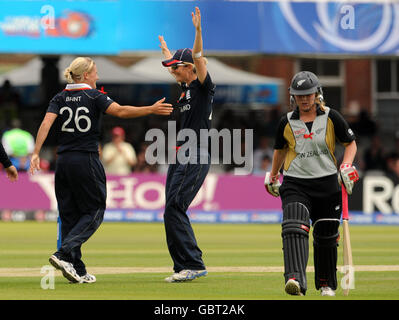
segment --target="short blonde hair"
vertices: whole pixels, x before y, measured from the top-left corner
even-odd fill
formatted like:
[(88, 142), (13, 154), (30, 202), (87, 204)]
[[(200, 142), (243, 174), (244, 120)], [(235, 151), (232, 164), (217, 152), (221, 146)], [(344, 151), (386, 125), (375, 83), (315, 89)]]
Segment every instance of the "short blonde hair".
[(89, 57), (78, 57), (73, 60), (69, 66), (64, 71), (64, 76), (68, 83), (81, 82), (83, 79), (83, 74), (86, 72), (91, 72), (94, 65), (95, 64), (93, 60)]

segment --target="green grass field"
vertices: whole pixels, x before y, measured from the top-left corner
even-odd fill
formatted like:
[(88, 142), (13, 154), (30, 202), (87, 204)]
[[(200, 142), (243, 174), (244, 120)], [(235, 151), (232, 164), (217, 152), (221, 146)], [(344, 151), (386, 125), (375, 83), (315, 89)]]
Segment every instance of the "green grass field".
[[(186, 283), (167, 283), (162, 280), (172, 272), (172, 263), (167, 250), (163, 225), (159, 223), (104, 223), (91, 239), (83, 247), (83, 258), (89, 271), (97, 275), (97, 282), (93, 284), (69, 284), (57, 270), (54, 289), (43, 290), (40, 283), (44, 275), (40, 273), (42, 266), (49, 265), (48, 258), (55, 251), (56, 241), (56, 223), (44, 222), (0, 222), (0, 299), (14, 300), (18, 299), (35, 300), (81, 299), (178, 300), (224, 300), (345, 299), (384, 299), (395, 300), (399, 299), (399, 226), (351, 226), (351, 236), (354, 264), (362, 270), (368, 270), (370, 266), (379, 271), (355, 271), (355, 289), (351, 290), (349, 297), (344, 297), (340, 287), (337, 291), (337, 296), (332, 298), (321, 297), (314, 287), (313, 272), (308, 271), (308, 291), (305, 297), (289, 297), (284, 291), (284, 281), (282, 271), (266, 267), (282, 267), (282, 254), (280, 232), (280, 225), (243, 225), (221, 224), (217, 225), (193, 224), (199, 245), (203, 252), (203, 257), (209, 271), (209, 276)], [(341, 280), (342, 244), (339, 248), (338, 273), (338, 284)], [(308, 265), (313, 266), (312, 249)]]

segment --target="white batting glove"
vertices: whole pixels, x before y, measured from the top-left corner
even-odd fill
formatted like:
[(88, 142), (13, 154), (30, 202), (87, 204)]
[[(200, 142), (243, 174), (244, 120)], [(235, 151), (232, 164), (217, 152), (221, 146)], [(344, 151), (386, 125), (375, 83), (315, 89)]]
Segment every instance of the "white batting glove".
[(338, 181), (340, 185), (343, 184), (348, 194), (350, 195), (352, 194), (352, 190), (355, 182), (359, 180), (359, 176), (357, 171), (355, 167), (347, 163), (342, 163), (339, 170), (338, 177)]
[(279, 194), (279, 189), (281, 185), (280, 181), (279, 180), (279, 173), (275, 176), (271, 176), (270, 172), (267, 172), (265, 177), (264, 184), (267, 192), (273, 196), (275, 197), (279, 197), (280, 193)]

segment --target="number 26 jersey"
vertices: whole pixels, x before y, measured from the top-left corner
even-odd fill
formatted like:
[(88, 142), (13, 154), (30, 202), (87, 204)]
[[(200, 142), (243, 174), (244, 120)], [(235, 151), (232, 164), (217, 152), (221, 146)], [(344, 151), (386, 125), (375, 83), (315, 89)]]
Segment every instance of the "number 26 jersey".
[(58, 115), (53, 126), (56, 132), (58, 148), (57, 153), (69, 151), (98, 152), (98, 148), (101, 130), (102, 117), (106, 110), (114, 101), (108, 97), (105, 93), (96, 89), (92, 89), (89, 85), (81, 83), (82, 84), (68, 84), (64, 90), (53, 97), (49, 104), (47, 111)]

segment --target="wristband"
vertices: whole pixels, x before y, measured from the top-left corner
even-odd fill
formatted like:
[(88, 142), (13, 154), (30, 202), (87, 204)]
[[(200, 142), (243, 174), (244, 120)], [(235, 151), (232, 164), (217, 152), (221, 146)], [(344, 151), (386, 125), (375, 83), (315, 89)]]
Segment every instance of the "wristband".
[(200, 58), (202, 56), (202, 52), (200, 51), (201, 52), (194, 53), (194, 58)]

